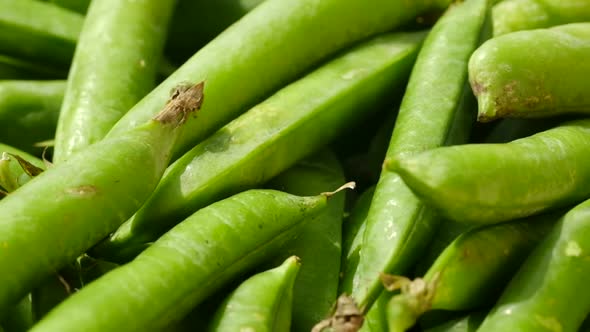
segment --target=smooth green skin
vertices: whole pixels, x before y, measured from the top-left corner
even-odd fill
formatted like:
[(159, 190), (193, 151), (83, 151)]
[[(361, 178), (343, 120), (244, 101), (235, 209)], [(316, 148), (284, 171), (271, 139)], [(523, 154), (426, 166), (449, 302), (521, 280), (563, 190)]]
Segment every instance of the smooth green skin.
[[(314, 325), (329, 315), (332, 306), (338, 296), (338, 287), (340, 267), (342, 229), (345, 195), (339, 195), (330, 200), (328, 207), (313, 223), (306, 224), (299, 237), (282, 252), (280, 258), (282, 259), (287, 255), (295, 255), (301, 258), (303, 264), (295, 283), (293, 303), (293, 322), (291, 330), (310, 332)], [(299, 162), (270, 181), (269, 187), (296, 195), (316, 195), (322, 192), (328, 192), (338, 187), (346, 182), (341, 165), (334, 154), (329, 151), (323, 150)], [(276, 329), (276, 331), (288, 331), (286, 330)]]
[(164, 327), (180, 319), (203, 300), (228, 282), (276, 254), (284, 244), (297, 236), (305, 220), (322, 212), (327, 206), (327, 196), (300, 197), (273, 190), (250, 190), (220, 201), (198, 211), (163, 236), (131, 262), (108, 273), (69, 298), (57, 307), (33, 328), (31, 332), (50, 331), (140, 331), (153, 330)]
[(21, 298), (39, 282), (72, 261), (114, 230), (134, 213), (155, 188), (170, 159), (170, 150), (182, 127), (172, 123), (164, 124), (151, 119), (149, 122), (123, 135), (95, 144), (68, 161), (45, 171), (0, 201), (0, 271), (11, 271), (0, 275), (0, 311)]
[(21, 59), (51, 65), (63, 69), (68, 69), (75, 47), (80, 27), (84, 18), (78, 14), (53, 5), (33, 0), (0, 0), (0, 49), (0, 53)]
[(117, 121), (155, 86), (156, 74), (163, 49), (168, 26), (176, 1), (172, 0), (95, 0), (91, 4), (79, 37), (68, 78), (66, 90), (55, 135), (53, 162), (57, 164), (69, 159), (73, 154), (103, 139)]
[(54, 81), (10, 81), (0, 81), (0, 121), (2, 125), (0, 129), (0, 141), (27, 151), (39, 153), (40, 149), (34, 148), (33, 144), (53, 138), (66, 84), (65, 81), (58, 80)]
[(587, 240), (590, 236), (590, 201), (585, 201), (567, 213), (553, 229), (547, 238), (534, 250), (504, 291), (500, 299), (484, 321), (478, 332), (497, 331), (576, 331), (590, 312), (590, 296), (588, 296), (588, 288), (584, 286), (590, 273), (590, 244)]
[[(8, 145), (0, 143), (0, 187), (4, 187), (5, 191), (12, 191), (23, 185), (30, 180), (30, 177), (13, 157), (9, 155), (7, 160), (3, 160), (2, 156), (4, 152), (19, 156), (35, 166), (45, 170), (45, 167), (43, 161), (27, 153)], [(13, 184), (13, 188), (8, 188), (3, 184), (7, 181)], [(10, 179), (6, 180), (1, 177), (9, 175)]]
[(590, 113), (590, 96), (587, 92), (587, 79), (590, 75), (590, 62), (586, 61), (590, 56), (590, 23), (574, 23), (547, 29), (541, 29), (515, 32), (489, 40), (474, 52), (469, 62), (469, 81), (478, 100), (478, 121), (485, 122), (504, 117), (542, 117), (573, 113)]
[(425, 332), (474, 332), (478, 329), (485, 317), (486, 313), (485, 311), (478, 311), (461, 318), (455, 319), (425, 330)]
[[(478, 44), (489, 4), (484, 0), (467, 1), (452, 7), (435, 25), (425, 41), (412, 72), (402, 103), (387, 153), (388, 157), (401, 153), (411, 154), (442, 145), (446, 142), (455, 120), (470, 109), (463, 102), (467, 77), (466, 66), (469, 56)], [(413, 264), (430, 239), (438, 222), (432, 210), (424, 206), (420, 200), (414, 195), (397, 174), (383, 171), (378, 182), (369, 212), (357, 272), (353, 279), (353, 287), (352, 296), (366, 312), (383, 289), (379, 276), (381, 272), (400, 274)]]
[(360, 252), (362, 248), (363, 235), (366, 227), (366, 218), (368, 214), (370, 205), (374, 194), (375, 186), (372, 186), (363, 192), (352, 209), (349, 216), (344, 222), (342, 231), (343, 235), (342, 244), (341, 280), (339, 286), (339, 294), (344, 293), (351, 294), (353, 286), (353, 277), (357, 270)]
[[(174, 18), (171, 22), (166, 45), (166, 54), (172, 61), (182, 64), (201, 48), (213, 39), (229, 26), (238, 20), (265, 0), (218, 0), (214, 1), (206, 0), (178, 0), (178, 4), (174, 12)], [(186, 43), (188, 38), (191, 43)], [(198, 20), (193, 19), (198, 16)]]
[(543, 28), (577, 22), (590, 21), (590, 3), (586, 0), (505, 0), (494, 6), (492, 11), (493, 21), (493, 32), (495, 37), (501, 35), (517, 31)]
[(151, 117), (168, 96), (170, 89), (179, 81), (196, 81), (205, 80), (208, 86), (208, 93), (197, 121), (189, 120), (185, 132), (175, 147), (175, 156), (179, 156), (247, 109), (271, 93), (304, 73), (339, 50), (367, 37), (390, 30), (413, 19), (420, 13), (447, 6), (450, 0), (419, 0), (410, 2), (405, 0), (376, 0), (371, 2), (352, 0), (267, 0), (230, 27), (199, 51), (127, 113), (112, 129), (108, 136), (116, 136)]
[(279, 267), (257, 274), (249, 278), (227, 297), (216, 312), (207, 330), (212, 331), (258, 331), (263, 332), (290, 331), (291, 325), (291, 308), (295, 281), (301, 266), (301, 261), (295, 256), (291, 256)]
[(142, 208), (109, 239), (96, 248), (94, 255), (123, 261), (136, 254), (146, 243), (154, 240), (175, 224), (197, 209), (242, 190), (260, 185), (333, 139), (346, 128), (351, 127), (377, 108), (376, 104), (387, 102), (392, 88), (401, 85), (407, 77), (425, 32), (389, 34), (372, 39), (339, 57), (298, 81), (288, 86), (227, 125), (193, 149), (169, 167), (158, 188)]
[(534, 135), (507, 143), (491, 144), (470, 144), (461, 146), (443, 147), (424, 152), (415, 156), (394, 158), (387, 163), (387, 167), (401, 175), (404, 181), (425, 203), (436, 208), (448, 218), (460, 222), (474, 224), (490, 224), (528, 216), (544, 211), (575, 204), (590, 196), (590, 173), (588, 167), (590, 148), (590, 119), (570, 122)]
[(536, 245), (546, 236), (562, 214), (557, 212), (551, 214), (535, 216), (522, 220), (481, 227), (469, 231), (461, 235), (445, 249), (424, 276), (424, 280), (428, 282), (432, 281), (435, 274), (439, 275), (435, 293), (431, 303), (431, 309), (462, 310), (470, 310), (489, 303), (502, 289)]
[(65, 70), (54, 69), (12, 57), (0, 54), (0, 80), (33, 79), (58, 79), (67, 77), (67, 71)]
[[(27, 295), (20, 301), (15, 305), (3, 312), (0, 316), (0, 322), (4, 328), (4, 332), (24, 332), (30, 329), (34, 322), (34, 315), (32, 309), (31, 297)], [(0, 331), (2, 330), (0, 327)]]
[(363, 325), (359, 331), (360, 332), (389, 332), (388, 326), (387, 315), (387, 306), (392, 296), (390, 292), (382, 292), (365, 316)]

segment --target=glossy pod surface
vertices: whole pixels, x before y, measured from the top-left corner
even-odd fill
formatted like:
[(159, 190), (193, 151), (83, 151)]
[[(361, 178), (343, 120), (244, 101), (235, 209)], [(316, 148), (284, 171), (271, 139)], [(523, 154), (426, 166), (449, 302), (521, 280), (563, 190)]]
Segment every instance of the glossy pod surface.
[[(489, 121), (504, 117), (532, 117), (551, 116), (567, 113), (590, 113), (590, 96), (587, 92), (587, 79), (590, 75), (590, 62), (586, 61), (590, 56), (590, 22), (586, 23), (575, 23), (549, 28), (515, 32), (494, 38), (485, 43), (473, 53), (469, 62), (469, 78), (472, 88), (478, 99), (478, 121)], [(528, 52), (521, 52), (524, 48)]]
[(427, 203), (435, 207), (448, 218), (461, 222), (475, 224), (487, 224), (510, 220), (557, 208), (575, 204), (590, 197), (590, 171), (587, 166), (590, 152), (590, 120), (578, 120), (561, 125), (534, 135), (503, 144), (472, 144), (434, 149), (412, 157), (400, 157), (386, 164), (392, 169), (398, 172), (409, 186)]
[(215, 201), (240, 191), (263, 183), (319, 148), (374, 110), (378, 104), (388, 101), (392, 89), (402, 84), (406, 79), (425, 32), (389, 34), (375, 38), (356, 47), (282, 90), (233, 121), (194, 148), (170, 166), (157, 189), (143, 207), (109, 239), (96, 248), (94, 254), (125, 260), (133, 257), (144, 244), (153, 240), (194, 211)]
[(141, 331), (162, 328), (184, 316), (201, 301), (231, 280), (276, 254), (283, 245), (297, 235), (304, 220), (323, 211), (327, 204), (327, 198), (323, 195), (311, 197), (299, 197), (272, 190), (250, 190), (220, 201), (198, 211), (183, 222), (168, 232), (131, 262), (108, 273), (62, 303), (31, 330), (35, 332), (46, 331)]

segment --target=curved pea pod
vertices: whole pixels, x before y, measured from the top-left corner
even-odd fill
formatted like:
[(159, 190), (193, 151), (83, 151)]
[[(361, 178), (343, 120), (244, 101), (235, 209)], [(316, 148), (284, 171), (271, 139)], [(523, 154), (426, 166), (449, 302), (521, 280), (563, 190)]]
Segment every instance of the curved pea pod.
[(81, 15), (53, 5), (33, 0), (0, 0), (0, 7), (0, 49), (0, 53), (21, 59), (44, 64), (63, 69), (68, 69), (74, 51), (80, 27), (84, 19)]
[(55, 135), (53, 162), (57, 164), (67, 159), (73, 154), (102, 139), (120, 118), (155, 86), (156, 74), (164, 45), (167, 29), (176, 1), (144, 0), (103, 0), (92, 2), (82, 28), (76, 48), (68, 78), (66, 90)]
[(438, 148), (410, 157), (400, 156), (386, 163), (387, 167), (401, 175), (405, 183), (428, 204), (435, 207), (448, 218), (461, 222), (475, 224), (487, 224), (510, 220), (557, 208), (575, 204), (590, 197), (590, 172), (587, 167), (590, 150), (590, 120), (580, 120), (570, 122), (525, 138), (502, 144), (471, 144), (459, 146)]
[(372, 186), (364, 191), (358, 199), (353, 208), (349, 216), (345, 221), (343, 227), (341, 274), (341, 280), (339, 286), (339, 293), (343, 293), (350, 294), (353, 287), (352, 283), (354, 275), (358, 266), (359, 255), (362, 248), (363, 235), (366, 227), (366, 219), (374, 192), (376, 186)]
[(375, 38), (353, 49), (285, 88), (222, 128), (216, 133), (195, 147), (169, 167), (159, 186), (146, 203), (137, 213), (108, 239), (93, 250), (94, 255), (112, 260), (125, 261), (144, 248), (146, 243), (154, 240), (193, 211), (237, 192), (260, 185), (323, 146), (347, 128), (352, 126), (376, 109), (376, 105), (387, 101), (392, 88), (401, 85), (406, 79), (425, 32), (389, 34)]
[[(431, 148), (446, 144), (457, 118), (463, 118), (469, 110), (470, 93), (467, 84), (467, 70), (466, 65), (470, 55), (479, 43), (489, 5), (488, 1), (475, 0), (464, 2), (450, 8), (437, 22), (425, 41), (416, 61), (400, 108), (387, 153), (388, 157), (401, 153), (410, 155)], [(357, 272), (353, 278), (353, 287), (352, 296), (363, 311), (367, 311), (383, 289), (379, 276), (381, 272), (392, 273), (401, 273), (413, 265), (430, 239), (438, 222), (433, 210), (425, 206), (421, 202), (404, 183), (398, 174), (382, 171), (369, 210)]]
[[(293, 301), (293, 323), (290, 331), (310, 331), (313, 325), (328, 315), (332, 305), (338, 297), (338, 287), (340, 267), (342, 232), (342, 223), (344, 216), (344, 194), (331, 199), (326, 210), (311, 223), (307, 223), (296, 240), (285, 248), (280, 258), (284, 259), (285, 255), (295, 255), (301, 258), (303, 264), (295, 282)], [(323, 150), (299, 162), (270, 181), (269, 187), (296, 195), (312, 195), (321, 192), (326, 192), (345, 182), (343, 171), (339, 162), (331, 151)]]
[(170, 159), (170, 150), (182, 127), (182, 120), (197, 108), (202, 99), (202, 83), (172, 98), (157, 117), (123, 135), (94, 145), (70, 160), (45, 171), (0, 201), (0, 271), (11, 271), (0, 275), (0, 312), (7, 306), (19, 300), (39, 282), (72, 261), (114, 230), (134, 213), (155, 188)]
[[(209, 92), (198, 121), (188, 121), (186, 129), (175, 149), (175, 155), (181, 155), (228, 122), (270, 94), (328, 58), (336, 52), (361, 40), (397, 27), (426, 11), (444, 8), (450, 0), (422, 0), (409, 2), (404, 0), (376, 0), (370, 3), (353, 0), (266, 0), (209, 43), (188, 60), (173, 74), (131, 109), (112, 129), (108, 136), (115, 136), (151, 118), (167, 97), (168, 91), (179, 81), (207, 80)], [(362, 74), (358, 71), (349, 73), (350, 78), (356, 78), (356, 74)]]
[(497, 36), (512, 32), (523, 30), (537, 29), (577, 22), (590, 21), (590, 3), (585, 0), (504, 0), (493, 7), (492, 15), (493, 17), (493, 35)]
[(438, 325), (424, 330), (426, 332), (476, 332), (479, 327), (484, 319), (487, 312), (483, 311), (477, 311), (463, 317), (455, 319), (449, 321)]
[(114, 330), (135, 331), (153, 330), (167, 326), (181, 318), (208, 296), (238, 276), (276, 254), (284, 244), (293, 239), (300, 231), (305, 221), (315, 222), (309, 218), (319, 215), (327, 206), (327, 195), (300, 197), (273, 190), (249, 190), (213, 204), (198, 211), (168, 232), (131, 262), (108, 273), (69, 298), (56, 308), (30, 331), (36, 332), (45, 331), (110, 331)]
[(585, 201), (568, 212), (553, 228), (550, 234), (539, 245), (526, 260), (502, 294), (499, 300), (484, 321), (478, 332), (497, 331), (577, 331), (590, 311), (590, 294), (585, 286), (590, 270), (590, 242), (590, 201)]
[(590, 55), (590, 23), (574, 23), (547, 29), (541, 29), (516, 32), (494, 38), (485, 43), (473, 53), (469, 62), (469, 81), (478, 100), (478, 121), (483, 122), (505, 117), (537, 117), (571, 113), (590, 113), (590, 99), (585, 82), (590, 75), (590, 63), (586, 60)]
[(414, 325), (417, 319), (427, 311), (438, 309), (458, 311), (476, 309), (493, 303), (496, 294), (500, 293), (504, 287), (536, 245), (547, 235), (562, 213), (552, 213), (515, 221), (473, 229), (461, 235), (445, 249), (422, 278), (411, 281), (407, 279), (393, 277), (392, 283), (397, 283), (396, 287), (401, 287), (402, 293), (393, 297), (389, 305), (388, 319), (390, 323), (390, 331), (405, 331)]
[(53, 138), (55, 134), (55, 130), (64, 93), (66, 82), (61, 80), (51, 81), (10, 81), (0, 81), (0, 136), (0, 141), (29, 152), (38, 152), (33, 149), (33, 144)]
[(12, 57), (0, 54), (0, 80), (34, 79), (62, 79), (67, 77), (67, 70), (63, 69), (62, 70), (44, 66)]
[(243, 282), (221, 305), (213, 317), (207, 331), (258, 331), (262, 332), (285, 331), (290, 331), (291, 323), (291, 306), (293, 299), (293, 289), (301, 262), (296, 256), (291, 256), (279, 267), (257, 274)]

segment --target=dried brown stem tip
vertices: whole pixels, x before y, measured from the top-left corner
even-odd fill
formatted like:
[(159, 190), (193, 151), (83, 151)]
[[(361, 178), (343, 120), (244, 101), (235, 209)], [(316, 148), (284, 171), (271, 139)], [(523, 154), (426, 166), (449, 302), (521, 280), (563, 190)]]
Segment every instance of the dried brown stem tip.
[(202, 105), (204, 97), (204, 81), (194, 85), (190, 84), (180, 84), (173, 90), (170, 98), (163, 110), (154, 117), (154, 120), (164, 123), (171, 123), (177, 126), (182, 125), (187, 119), (190, 114), (197, 111)]
[(361, 311), (357, 306), (353, 299), (345, 294), (342, 294), (338, 299), (330, 317), (320, 322), (313, 327), (312, 332), (320, 332), (325, 330), (331, 328), (331, 331), (338, 332), (356, 332), (361, 328), (364, 320), (364, 317)]

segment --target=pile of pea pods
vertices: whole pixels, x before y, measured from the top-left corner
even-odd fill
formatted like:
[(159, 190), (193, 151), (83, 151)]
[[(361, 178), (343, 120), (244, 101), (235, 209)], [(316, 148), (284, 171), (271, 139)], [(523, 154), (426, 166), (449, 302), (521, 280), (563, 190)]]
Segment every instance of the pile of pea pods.
[(463, 332), (590, 331), (590, 159), (590, 0), (61, 0), (0, 0), (0, 332), (206, 331)]

